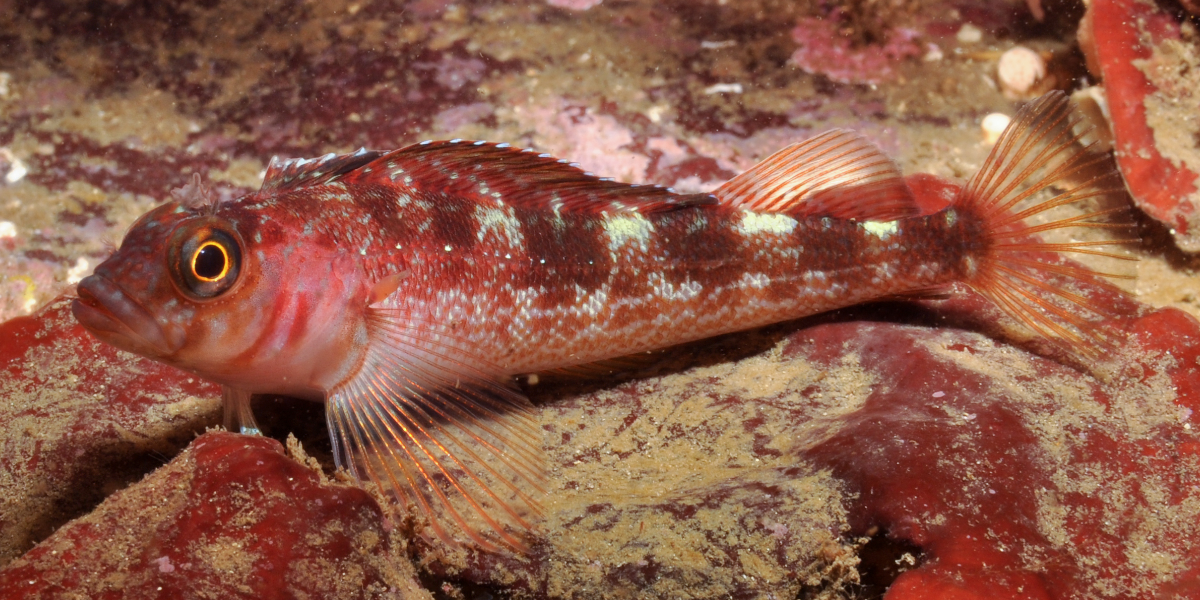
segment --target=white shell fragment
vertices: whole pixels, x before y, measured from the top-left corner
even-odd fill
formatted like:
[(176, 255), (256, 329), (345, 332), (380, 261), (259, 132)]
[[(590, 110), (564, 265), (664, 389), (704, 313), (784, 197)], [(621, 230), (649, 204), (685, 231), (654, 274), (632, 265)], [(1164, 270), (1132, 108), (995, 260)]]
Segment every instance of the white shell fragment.
[(991, 113), (984, 117), (981, 123), (981, 126), (984, 138), (984, 142), (989, 145), (994, 145), (1002, 133), (1010, 123), (1011, 119), (1008, 115), (1001, 113)]
[(963, 44), (973, 44), (982, 41), (983, 33), (981, 29), (973, 24), (968, 23), (963, 25), (956, 34), (956, 39)]
[(997, 65), (997, 75), (999, 82), (1004, 90), (1017, 96), (1024, 96), (1030, 93), (1037, 82), (1046, 77), (1046, 64), (1039, 53), (1029, 48), (1022, 46), (1014, 46), (1002, 54)]
[(708, 95), (727, 93), (739, 94), (743, 93), (743, 86), (739, 83), (718, 83), (705, 88), (704, 93)]

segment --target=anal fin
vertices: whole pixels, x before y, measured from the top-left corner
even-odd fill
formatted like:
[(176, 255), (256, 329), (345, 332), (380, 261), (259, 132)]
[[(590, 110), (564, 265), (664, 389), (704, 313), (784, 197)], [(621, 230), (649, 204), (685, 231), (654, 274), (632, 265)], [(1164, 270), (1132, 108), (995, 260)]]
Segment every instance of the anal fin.
[(629, 355), (625, 355), (592, 362), (558, 368), (538, 373), (530, 376), (543, 376), (550, 380), (583, 380), (620, 377), (650, 368), (659, 363), (670, 354), (668, 348)]

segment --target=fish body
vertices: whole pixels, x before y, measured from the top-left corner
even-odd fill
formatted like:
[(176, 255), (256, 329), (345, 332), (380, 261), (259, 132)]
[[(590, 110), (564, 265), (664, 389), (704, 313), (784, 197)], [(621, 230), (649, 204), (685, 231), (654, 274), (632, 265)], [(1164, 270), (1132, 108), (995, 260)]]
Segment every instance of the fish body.
[[(395, 292), (378, 305), (398, 310), (430, 332), (461, 339), (478, 359), (500, 374), (531, 373), (650, 350), (955, 281), (963, 277), (963, 259), (971, 255), (971, 221), (948, 222), (945, 214), (888, 221), (860, 221), (756, 212), (714, 203), (711, 196), (670, 196), (680, 204), (661, 211), (572, 212), (508, 205), (500, 198), (472, 198), (332, 183), (246, 201), (220, 210), (223, 217), (245, 236), (281, 242), (245, 263), (309, 254), (294, 272), (268, 282), (277, 300), (237, 313), (225, 309), (205, 320), (215, 337), (233, 329), (244, 333), (220, 364), (253, 364), (254, 359), (287, 348), (311, 347), (313, 334), (330, 339), (332, 333), (310, 325), (346, 316), (344, 306), (361, 306), (371, 284), (391, 274), (405, 273)], [(331, 387), (337, 383), (326, 378), (314, 385)], [(352, 363), (355, 353), (339, 351)]]
[[(547, 155), (481, 142), (431, 142), (389, 152), (369, 152), (272, 163), (262, 189), (233, 202), (209, 202), (195, 186), (139, 219), (116, 253), (80, 284), (74, 311), (79, 320), (102, 340), (219, 382), (225, 391), (227, 425), (255, 432), (250, 395), (273, 392), (324, 401), (338, 463), (423, 510), (436, 534), (449, 541), (465, 535), (479, 545), (526, 549), (524, 534), (536, 523), (542, 474), (540, 443), (528, 404), (511, 385), (511, 376), (601, 361), (888, 297), (927, 293), (959, 281), (970, 285), (1040, 333), (1086, 350), (1104, 344), (1107, 334), (1081, 315), (1102, 310), (1019, 273), (1032, 270), (1092, 283), (1095, 273), (1036, 257), (1066, 251), (1098, 252), (1088, 243), (1054, 247), (1025, 240), (1031, 208), (1019, 213), (1023, 183), (1040, 167), (1060, 170), (1033, 182), (1042, 188), (1091, 159), (1069, 132), (1069, 104), (1053, 95), (1024, 111), (983, 170), (944, 211), (922, 215), (896, 166), (860, 136), (834, 131), (782, 151), (708, 195), (603, 180)], [(1035, 206), (1061, 205), (1085, 200), (1112, 183), (1111, 172)], [(1090, 218), (1077, 218), (1058, 227), (1091, 225)]]

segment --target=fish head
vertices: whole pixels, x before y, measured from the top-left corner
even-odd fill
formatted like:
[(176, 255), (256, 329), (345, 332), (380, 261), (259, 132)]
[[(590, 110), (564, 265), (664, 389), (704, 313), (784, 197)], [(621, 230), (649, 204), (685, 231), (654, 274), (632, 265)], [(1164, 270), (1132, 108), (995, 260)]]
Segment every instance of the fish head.
[(370, 291), (355, 260), (332, 243), (297, 232), (293, 223), (234, 207), (218, 209), (191, 208), (172, 202), (144, 214), (129, 231), (118, 250), (80, 282), (72, 310), (77, 320), (97, 338), (116, 347), (195, 373), (215, 382), (256, 393), (280, 393), (316, 399), (357, 360), (356, 350), (364, 337), (361, 307), (365, 308)]

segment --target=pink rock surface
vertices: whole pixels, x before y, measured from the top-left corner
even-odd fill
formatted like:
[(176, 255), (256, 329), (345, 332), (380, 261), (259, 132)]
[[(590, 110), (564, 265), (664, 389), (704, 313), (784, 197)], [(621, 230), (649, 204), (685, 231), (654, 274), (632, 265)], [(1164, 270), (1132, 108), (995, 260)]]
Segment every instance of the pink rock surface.
[[(854, 354), (877, 383), (859, 409), (839, 421), (829, 437), (806, 449), (803, 456), (833, 470), (859, 496), (850, 506), (851, 531), (866, 532), (877, 526), (891, 537), (920, 547), (926, 555), (920, 567), (901, 576), (888, 591), (887, 598), (1145, 598), (1199, 583), (1188, 567), (1200, 558), (1200, 489), (1196, 484), (1200, 439), (1188, 421), (1199, 402), (1193, 365), (1200, 352), (1200, 330), (1192, 318), (1171, 310), (1151, 314), (1133, 324), (1137, 359), (1119, 367), (1122, 379), (1107, 384), (1051, 361), (1019, 354), (973, 335), (954, 331), (924, 331), (892, 326), (832, 325), (810, 328), (797, 348), (819, 364)], [(1163, 337), (1183, 341), (1168, 354), (1161, 351)]]
[(889, 29), (887, 39), (879, 44), (869, 44), (857, 47), (839, 32), (840, 26), (835, 15), (824, 18), (801, 18), (791, 33), (798, 47), (790, 59), (807, 72), (828, 76), (831, 80), (841, 83), (875, 84), (892, 79), (896, 76), (895, 66), (899, 61), (922, 55), (922, 47), (915, 42), (917, 32), (911, 29)]

